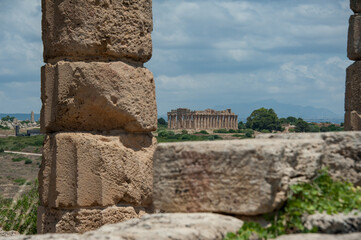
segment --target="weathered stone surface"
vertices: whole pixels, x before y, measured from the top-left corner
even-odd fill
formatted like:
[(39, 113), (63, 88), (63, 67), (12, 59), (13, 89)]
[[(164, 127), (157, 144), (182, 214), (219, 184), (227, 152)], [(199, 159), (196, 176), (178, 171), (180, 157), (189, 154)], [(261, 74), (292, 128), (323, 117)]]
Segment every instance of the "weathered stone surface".
[(76, 209), (62, 210), (45, 208), (40, 206), (38, 209), (38, 224), (37, 222), (38, 233), (82, 233), (97, 229), (106, 224), (110, 224), (117, 223), (140, 217), (151, 211), (152, 210), (141, 207), (125, 206), (112, 206), (105, 208), (90, 208), (86, 209), (80, 208)]
[(156, 130), (157, 120), (157, 115), (154, 78), (151, 72), (145, 68), (133, 66), (122, 62), (111, 62), (107, 63), (93, 62), (89, 63), (81, 62), (67, 62), (61, 61), (55, 65), (47, 64), (42, 69), (42, 99), (43, 105), (41, 115), (42, 132), (74, 131), (83, 131), (124, 129), (130, 132), (147, 132)]
[(346, 77), (346, 85), (345, 104), (345, 111), (361, 111), (361, 61), (358, 61), (353, 64), (347, 68)]
[(106, 135), (86, 133), (59, 133), (48, 135), (45, 139), (44, 145), (42, 166), (39, 174), (39, 188), (41, 204), (46, 207), (59, 208), (65, 208), (95, 206), (105, 206), (123, 203), (127, 203), (142, 206), (150, 205), (152, 201), (152, 160), (156, 145), (156, 140), (149, 134), (131, 134), (115, 132), (111, 132)]
[(361, 13), (361, 0), (350, 0), (350, 6), (352, 10), (356, 13)]
[(351, 234), (339, 234), (335, 235), (327, 234), (304, 234), (286, 235), (280, 237), (276, 239), (278, 240), (360, 240), (361, 238), (361, 233), (353, 233)]
[(345, 116), (344, 129), (347, 131), (360, 131), (361, 129), (361, 114), (360, 114), (356, 111), (347, 111), (345, 112)]
[[(216, 214), (206, 213), (184, 214), (179, 213), (175, 214), (159, 214), (145, 215), (139, 219), (134, 219), (111, 225), (104, 226), (95, 231), (89, 232), (82, 235), (76, 234), (53, 234), (26, 236), (20, 236), (6, 239), (21, 240), (43, 240), (47, 239), (68, 240), (106, 240), (110, 239), (125, 240), (142, 240), (146, 239), (167, 240), (192, 240), (196, 239), (201, 240), (222, 240), (228, 232), (236, 232), (242, 227), (243, 223), (242, 221), (236, 218)], [(89, 217), (84, 214), (80, 214), (81, 210), (78, 215), (83, 215), (87, 218)], [(96, 224), (96, 222), (89, 222), (89, 224)]]
[(361, 185), (361, 132), (335, 132), (331, 133), (304, 133), (282, 134), (263, 134), (257, 135), (257, 139), (287, 139), (291, 140), (302, 139), (321, 139), (323, 142), (323, 148), (321, 168), (328, 167), (330, 173), (334, 178), (349, 181), (357, 185)]
[(324, 214), (318, 213), (313, 215), (305, 216), (303, 220), (304, 226), (308, 229), (312, 229), (317, 226), (318, 232), (323, 233), (333, 234), (348, 233), (357, 232), (361, 232), (361, 211), (353, 211), (347, 214), (341, 213), (333, 215)]
[(63, 59), (67, 58), (74, 59), (109, 59), (116, 60), (126, 58), (144, 62), (148, 61), (152, 55), (152, 48), (151, 33), (153, 28), (152, 21), (152, 0), (124, 1), (98, 0), (42, 0), (43, 18), (42, 22), (44, 50), (44, 61), (48, 62), (52, 59)]
[(271, 212), (281, 206), (286, 199), (286, 194), (290, 184), (300, 180), (307, 180), (315, 176), (320, 168), (323, 151), (323, 143), (322, 139), (278, 140), (250, 140), (207, 142), (175, 143), (159, 144), (154, 157), (154, 189), (153, 199), (155, 208), (169, 212), (218, 212), (243, 215), (256, 215)]
[(350, 60), (361, 60), (361, 15), (352, 15), (350, 18), (349, 22), (348, 39), (347, 55)]
[(16, 231), (4, 231), (0, 226), (0, 237), (6, 237), (13, 236), (21, 234), (20, 233)]

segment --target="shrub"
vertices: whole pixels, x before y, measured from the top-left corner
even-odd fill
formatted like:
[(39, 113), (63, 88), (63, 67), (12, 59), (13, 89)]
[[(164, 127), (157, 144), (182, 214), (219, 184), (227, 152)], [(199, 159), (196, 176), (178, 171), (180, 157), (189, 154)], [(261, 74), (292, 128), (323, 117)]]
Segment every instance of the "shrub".
[(182, 134), (188, 134), (188, 131), (186, 130), (182, 130)]
[(237, 131), (233, 129), (229, 129), (229, 131), (227, 132), (232, 133), (236, 133)]
[(228, 133), (227, 129), (218, 129), (216, 130), (212, 131), (215, 133)]
[(263, 133), (270, 133), (270, 132), (268, 129), (264, 129), (260, 132)]
[(31, 162), (31, 160), (25, 157), (18, 157), (16, 158), (12, 158), (13, 163), (14, 162), (18, 162), (30, 160)]
[(214, 139), (217, 140), (221, 140), (223, 138), (218, 135), (213, 135)]
[(4, 151), (4, 149), (2, 148), (0, 148), (0, 153), (3, 153)]
[(207, 132), (208, 131), (202, 130), (198, 133), (203, 134), (210, 134)]
[(245, 223), (237, 233), (228, 233), (225, 239), (228, 240), (233, 240), (240, 239), (247, 240), (254, 233), (263, 239), (271, 238), (275, 238), (280, 235), (294, 233), (300, 233), (317, 232), (317, 229), (308, 229), (303, 226), (302, 221), (303, 214), (313, 214), (317, 212), (331, 214), (342, 212), (348, 213), (355, 209), (361, 209), (361, 188), (359, 187), (355, 188), (351, 183), (332, 180), (325, 169), (319, 172), (318, 177), (310, 183), (301, 183), (290, 187), (291, 189), (285, 207), (273, 215), (265, 216), (271, 222), (271, 226), (264, 228), (257, 223), (251, 222)]
[(31, 164), (32, 162), (32, 160), (28, 159), (27, 160), (26, 159), (24, 163), (27, 164)]

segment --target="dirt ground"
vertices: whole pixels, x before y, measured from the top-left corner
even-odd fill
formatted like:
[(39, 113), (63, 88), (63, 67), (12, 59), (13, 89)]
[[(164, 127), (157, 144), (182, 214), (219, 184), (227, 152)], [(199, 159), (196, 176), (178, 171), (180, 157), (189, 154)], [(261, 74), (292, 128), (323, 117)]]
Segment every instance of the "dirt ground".
[[(0, 153), (0, 196), (4, 198), (14, 198), (18, 193), (25, 192), (31, 188), (31, 185), (37, 177), (40, 167), (41, 161), (41, 157), (35, 156), (27, 156), (16, 154)], [(25, 159), (18, 162), (14, 162), (13, 159), (19, 158), (24, 157), (31, 160), (32, 162), (28, 164), (25, 164)], [(23, 184), (26, 180), (28, 183)]]

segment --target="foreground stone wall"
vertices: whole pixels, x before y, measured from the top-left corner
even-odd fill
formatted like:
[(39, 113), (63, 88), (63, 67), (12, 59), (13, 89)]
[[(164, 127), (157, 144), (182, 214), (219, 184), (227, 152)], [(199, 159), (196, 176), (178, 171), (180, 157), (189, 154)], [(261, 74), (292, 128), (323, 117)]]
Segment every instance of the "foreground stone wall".
[(333, 177), (353, 182), (358, 186), (361, 182), (361, 132), (341, 132), (341, 133), (293, 135), (284, 134), (274, 135), (265, 135), (264, 139), (204, 142), (178, 143), (169, 143), (159, 144), (154, 157), (154, 195), (153, 199), (155, 207), (166, 212), (214, 212), (247, 216), (253, 216), (272, 212), (280, 207), (285, 203), (290, 185), (302, 181), (309, 181), (316, 176), (320, 169), (328, 167)]
[(354, 60), (356, 62), (349, 67), (348, 66), (346, 73), (345, 115), (344, 127), (345, 125), (345, 130), (361, 130), (361, 63), (361, 15), (359, 15), (361, 12), (361, 2), (358, 0), (350, 0), (350, 6), (355, 14), (350, 17), (349, 23), (348, 40), (347, 55), (350, 60)]
[(156, 145), (156, 141), (150, 132), (156, 130), (157, 116), (155, 93), (155, 85), (152, 73), (142, 65), (151, 58), (152, 48), (151, 36), (152, 28), (152, 0), (128, 1), (90, 0), (42, 0), (43, 17), (42, 22), (45, 66), (42, 67), (42, 93), (41, 129), (46, 135), (44, 146), (42, 166), (39, 175), (39, 191), (41, 205), (38, 210), (38, 233), (58, 232), (83, 232), (98, 228), (105, 224), (118, 222), (141, 216), (152, 211), (152, 160)]

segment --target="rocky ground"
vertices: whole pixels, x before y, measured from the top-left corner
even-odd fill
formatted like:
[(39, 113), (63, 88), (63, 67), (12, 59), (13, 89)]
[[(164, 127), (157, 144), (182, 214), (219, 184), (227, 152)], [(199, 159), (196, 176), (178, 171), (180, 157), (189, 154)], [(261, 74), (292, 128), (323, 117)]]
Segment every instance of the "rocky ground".
[[(0, 153), (0, 196), (4, 198), (14, 198), (17, 194), (21, 192), (25, 192), (30, 189), (32, 183), (37, 177), (39, 169), (41, 162), (41, 157), (37, 156), (27, 156), (16, 154)], [(25, 164), (26, 159), (32, 160), (32, 162)], [(24, 183), (28, 181), (28, 184)], [(25, 186), (21, 186), (25, 184)]]

